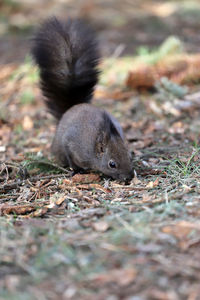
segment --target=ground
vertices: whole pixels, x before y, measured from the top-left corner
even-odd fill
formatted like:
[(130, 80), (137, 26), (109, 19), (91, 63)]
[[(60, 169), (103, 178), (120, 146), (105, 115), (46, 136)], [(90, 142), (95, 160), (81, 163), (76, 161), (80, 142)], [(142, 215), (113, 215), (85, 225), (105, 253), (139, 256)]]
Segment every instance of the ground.
[[(82, 1), (48, 1), (3, 1), (0, 5), (0, 30), (2, 35), (0, 45), (1, 80), (0, 127), (0, 299), (79, 299), (174, 300), (181, 299), (196, 300), (200, 299), (200, 152), (199, 144), (200, 103), (198, 63), (200, 6), (198, 1), (133, 1), (89, 1)], [(72, 170), (59, 167), (49, 151), (55, 128), (55, 121), (46, 110), (38, 86), (38, 72), (29, 55), (30, 40), (37, 22), (49, 15), (65, 16), (66, 11), (72, 16), (83, 16), (98, 31), (103, 57), (100, 67), (102, 71), (100, 81), (96, 89), (93, 104), (105, 108), (119, 120), (124, 130), (133, 159), (134, 177), (129, 183), (115, 181), (93, 172), (72, 176)], [(165, 39), (173, 35), (177, 38)], [(163, 75), (170, 75), (167, 80)]]

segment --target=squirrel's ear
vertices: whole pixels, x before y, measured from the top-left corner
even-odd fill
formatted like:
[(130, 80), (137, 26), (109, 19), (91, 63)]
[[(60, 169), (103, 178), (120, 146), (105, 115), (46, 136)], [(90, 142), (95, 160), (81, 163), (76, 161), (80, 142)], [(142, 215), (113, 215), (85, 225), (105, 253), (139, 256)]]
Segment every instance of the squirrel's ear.
[(108, 137), (106, 133), (105, 132), (101, 132), (97, 137), (95, 144), (95, 151), (97, 155), (100, 155), (104, 153), (108, 142)]

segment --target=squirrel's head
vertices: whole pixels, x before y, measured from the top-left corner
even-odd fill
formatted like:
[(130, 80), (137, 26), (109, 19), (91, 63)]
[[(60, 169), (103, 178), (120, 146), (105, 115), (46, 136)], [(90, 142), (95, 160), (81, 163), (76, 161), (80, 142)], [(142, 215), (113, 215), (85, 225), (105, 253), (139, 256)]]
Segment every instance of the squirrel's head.
[(106, 119), (105, 130), (101, 130), (101, 131), (97, 137), (95, 146), (96, 158), (96, 168), (103, 173), (115, 179), (126, 180), (131, 179), (133, 175), (131, 159), (130, 154), (123, 139), (115, 127), (113, 123), (110, 119)]

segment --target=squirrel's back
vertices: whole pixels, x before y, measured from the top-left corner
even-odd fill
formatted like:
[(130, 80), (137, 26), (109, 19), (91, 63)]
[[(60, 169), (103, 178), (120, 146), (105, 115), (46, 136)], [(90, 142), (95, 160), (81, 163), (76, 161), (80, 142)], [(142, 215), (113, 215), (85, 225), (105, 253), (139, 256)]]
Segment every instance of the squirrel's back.
[(41, 89), (46, 99), (46, 103), (51, 113), (59, 120), (67, 110), (74, 105), (89, 102), (93, 94), (94, 87), (98, 79), (98, 73), (97, 66), (99, 59), (99, 52), (97, 42), (93, 31), (83, 22), (79, 20), (69, 20), (66, 22), (59, 21), (55, 18), (51, 18), (42, 25), (36, 35), (33, 42), (32, 54), (40, 69)]

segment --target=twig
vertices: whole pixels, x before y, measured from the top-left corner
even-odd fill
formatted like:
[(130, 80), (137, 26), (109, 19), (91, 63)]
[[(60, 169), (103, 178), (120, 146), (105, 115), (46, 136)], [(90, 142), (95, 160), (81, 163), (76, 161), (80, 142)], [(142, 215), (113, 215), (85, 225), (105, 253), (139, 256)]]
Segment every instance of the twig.
[(51, 179), (62, 177), (69, 177), (72, 175), (68, 173), (64, 173), (66, 174), (54, 174), (46, 176), (39, 176), (31, 177), (27, 180), (28, 179), (23, 180), (19, 180), (15, 182), (9, 184), (5, 184), (1, 187), (0, 188), (0, 192), (5, 192), (9, 190), (19, 188), (19, 186), (23, 185), (28, 183), (28, 181), (33, 182), (40, 180)]
[(15, 199), (21, 195), (21, 193), (14, 193), (16, 194), (13, 193), (12, 195), (8, 194), (2, 195), (0, 195), (0, 203), (3, 202), (5, 202), (9, 200), (14, 198)]
[(146, 187), (141, 187), (129, 186), (115, 185), (116, 186), (111, 186), (111, 189), (117, 189), (121, 188), (127, 190), (125, 189), (130, 190), (140, 191), (145, 190), (150, 190), (150, 188)]
[(5, 169), (6, 172), (6, 182), (7, 182), (9, 178), (8, 167), (5, 163), (1, 164), (3, 165), (1, 171), (0, 172), (0, 176), (2, 174)]
[(49, 166), (62, 171), (65, 172), (66, 172), (66, 169), (56, 164), (49, 162), (42, 161), (38, 160), (32, 160), (24, 166), (26, 167), (28, 166), (35, 163), (36, 164), (41, 164)]
[[(45, 176), (41, 176), (41, 178), (39, 175), (35, 176), (29, 178), (29, 181), (34, 181), (32, 182), (39, 180), (52, 179), (62, 177), (70, 177), (72, 172), (70, 172), (68, 171), (67, 173), (63, 174), (54, 174)], [(66, 170), (65, 171), (66, 173)]]

